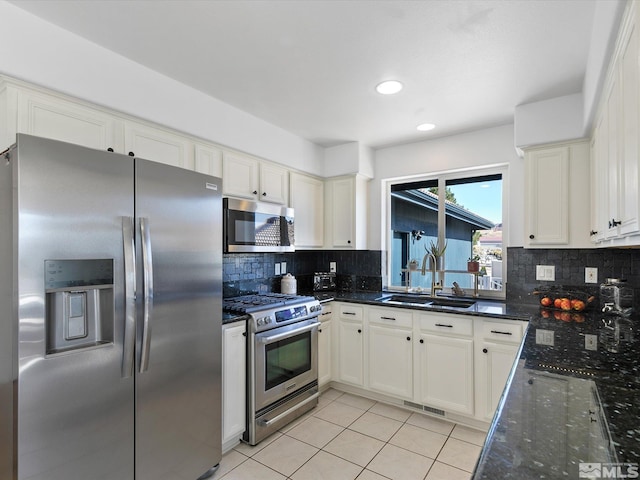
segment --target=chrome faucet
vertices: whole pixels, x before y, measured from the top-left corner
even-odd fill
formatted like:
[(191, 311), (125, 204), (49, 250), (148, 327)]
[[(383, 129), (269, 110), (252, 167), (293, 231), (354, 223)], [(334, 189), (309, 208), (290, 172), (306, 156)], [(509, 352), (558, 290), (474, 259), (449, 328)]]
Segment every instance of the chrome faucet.
[(443, 288), (439, 281), (436, 281), (436, 273), (437, 263), (435, 255), (431, 253), (428, 253), (423, 257), (421, 274), (424, 276), (426, 274), (426, 270), (427, 258), (431, 259), (431, 294), (432, 298), (436, 296), (436, 291), (444, 289)]

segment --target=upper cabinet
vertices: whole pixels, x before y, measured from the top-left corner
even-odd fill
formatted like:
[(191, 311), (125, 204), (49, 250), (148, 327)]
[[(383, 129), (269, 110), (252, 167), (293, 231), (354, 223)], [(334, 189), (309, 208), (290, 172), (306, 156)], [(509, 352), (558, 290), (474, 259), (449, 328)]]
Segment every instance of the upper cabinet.
[(590, 217), (589, 213), (590, 199), (590, 164), (589, 157), (590, 147), (587, 141), (576, 142), (531, 148), (525, 151), (526, 184), (525, 193), (525, 248), (586, 248), (590, 247)]
[(223, 195), (282, 204), (287, 204), (289, 193), (288, 169), (250, 157), (234, 153), (225, 152), (223, 159)]
[(300, 173), (290, 172), (290, 206), (294, 209), (295, 221), (295, 240), (296, 248), (322, 248), (324, 243), (324, 183), (321, 179)]
[(368, 186), (367, 180), (359, 175), (330, 178), (325, 183), (325, 248), (346, 249), (366, 249), (367, 190)]
[(193, 162), (192, 143), (186, 138), (163, 129), (151, 127), (140, 123), (125, 120), (124, 125), (125, 152), (130, 155), (182, 168), (193, 169)]
[(629, 2), (628, 9), (625, 13), (595, 122), (592, 138), (592, 175), (598, 179), (593, 186), (595, 190), (595, 200), (592, 206), (592, 221), (593, 241), (600, 246), (625, 246), (640, 245), (640, 191), (639, 153), (640, 77), (638, 63), (639, 46), (638, 33), (638, 10), (635, 2)]

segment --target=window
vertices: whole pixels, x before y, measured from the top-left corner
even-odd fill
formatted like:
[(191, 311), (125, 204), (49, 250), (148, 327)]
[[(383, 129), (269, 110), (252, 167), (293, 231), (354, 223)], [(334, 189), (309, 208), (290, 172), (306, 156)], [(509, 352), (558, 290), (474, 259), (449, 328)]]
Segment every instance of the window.
[[(446, 245), (443, 264), (438, 265), (436, 280), (441, 281), (447, 291), (456, 283), (469, 294), (473, 293), (476, 281), (479, 294), (487, 296), (503, 296), (503, 250), (502, 239), (503, 217), (503, 173), (495, 170), (484, 172), (446, 174), (418, 181), (392, 184), (390, 190), (390, 228), (389, 287), (431, 291), (431, 277), (429, 257), (424, 257), (433, 245), (441, 248)], [(476, 258), (481, 265), (477, 276), (467, 273), (467, 261)], [(426, 271), (422, 276), (423, 264)]]

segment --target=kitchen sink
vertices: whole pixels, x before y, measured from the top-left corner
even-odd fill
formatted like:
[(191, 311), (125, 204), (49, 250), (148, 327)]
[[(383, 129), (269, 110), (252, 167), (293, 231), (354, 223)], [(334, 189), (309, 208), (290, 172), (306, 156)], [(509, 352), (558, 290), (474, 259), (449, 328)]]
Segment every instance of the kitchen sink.
[(476, 302), (472, 300), (455, 299), (445, 298), (435, 298), (428, 296), (400, 295), (391, 295), (377, 298), (376, 300), (384, 303), (401, 304), (410, 304), (437, 307), (443, 307), (465, 309), (473, 306)]

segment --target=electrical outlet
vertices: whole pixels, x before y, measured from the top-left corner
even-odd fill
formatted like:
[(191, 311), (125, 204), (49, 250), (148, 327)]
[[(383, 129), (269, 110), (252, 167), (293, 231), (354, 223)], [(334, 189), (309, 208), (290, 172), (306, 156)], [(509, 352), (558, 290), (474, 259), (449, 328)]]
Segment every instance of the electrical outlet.
[(280, 265), (281, 274), (284, 275), (287, 273), (287, 263), (285, 262), (281, 262)]
[(598, 269), (594, 267), (585, 267), (585, 283), (597, 283), (597, 279)]
[(337, 270), (337, 266), (336, 262), (330, 262), (329, 267), (329, 272), (331, 273), (335, 273)]
[(585, 334), (585, 349), (588, 350), (596, 351), (597, 349), (597, 343), (598, 339), (597, 335), (589, 334)]
[(536, 265), (536, 280), (547, 281), (555, 281), (555, 266), (543, 265)]
[(536, 344), (541, 345), (554, 346), (554, 330), (536, 329)]
[(274, 274), (274, 275), (279, 276), (281, 272), (281, 268), (280, 263), (275, 263)]

